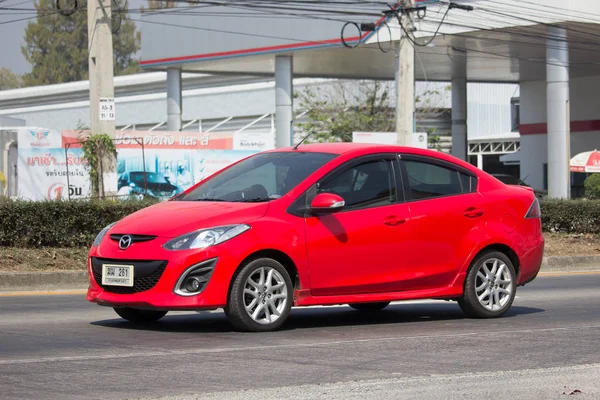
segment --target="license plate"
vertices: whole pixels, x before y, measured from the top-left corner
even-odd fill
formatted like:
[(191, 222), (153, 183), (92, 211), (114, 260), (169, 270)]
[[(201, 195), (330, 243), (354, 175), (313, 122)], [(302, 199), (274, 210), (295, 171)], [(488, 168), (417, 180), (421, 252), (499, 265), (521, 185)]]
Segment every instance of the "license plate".
[(102, 285), (118, 286), (133, 287), (134, 271), (134, 266), (122, 265), (103, 264), (102, 275)]

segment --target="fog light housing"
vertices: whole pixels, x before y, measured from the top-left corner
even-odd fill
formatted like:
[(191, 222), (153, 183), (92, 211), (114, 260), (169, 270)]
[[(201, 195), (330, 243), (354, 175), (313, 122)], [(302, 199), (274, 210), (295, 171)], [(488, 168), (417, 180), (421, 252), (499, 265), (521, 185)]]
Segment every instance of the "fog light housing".
[(193, 293), (197, 292), (201, 289), (205, 282), (201, 282), (199, 278), (197, 277), (190, 277), (186, 279), (184, 287), (188, 292)]
[(181, 296), (192, 296), (200, 294), (204, 289), (209, 281), (216, 264), (217, 259), (215, 258), (192, 266), (185, 270), (177, 282), (174, 289), (174, 293)]

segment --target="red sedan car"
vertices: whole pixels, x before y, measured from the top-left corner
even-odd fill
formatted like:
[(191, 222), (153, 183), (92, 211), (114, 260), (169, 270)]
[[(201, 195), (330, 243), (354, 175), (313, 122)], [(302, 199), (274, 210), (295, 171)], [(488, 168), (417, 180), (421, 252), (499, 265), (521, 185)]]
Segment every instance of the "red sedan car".
[(362, 312), (377, 312), (393, 301), (426, 298), (456, 300), (468, 317), (500, 317), (511, 307), (517, 288), (536, 278), (542, 261), (544, 242), (542, 234), (539, 203), (530, 188), (507, 185), (471, 165), (442, 153), (406, 147), (339, 143), (307, 145), (264, 152), (242, 160), (207, 179), (174, 198), (135, 213), (101, 230), (89, 253), (90, 285), (87, 300), (113, 308), (121, 317), (134, 322), (150, 322), (160, 319), (170, 310), (223, 309), (236, 329), (261, 332), (281, 327), (293, 306), (347, 304)]

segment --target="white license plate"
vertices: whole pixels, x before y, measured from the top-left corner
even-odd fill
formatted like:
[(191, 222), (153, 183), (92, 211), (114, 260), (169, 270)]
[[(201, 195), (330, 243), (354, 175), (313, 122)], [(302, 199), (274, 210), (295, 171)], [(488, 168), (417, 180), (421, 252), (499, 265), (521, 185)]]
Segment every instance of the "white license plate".
[(133, 287), (134, 271), (134, 266), (122, 265), (103, 264), (102, 271), (102, 285)]

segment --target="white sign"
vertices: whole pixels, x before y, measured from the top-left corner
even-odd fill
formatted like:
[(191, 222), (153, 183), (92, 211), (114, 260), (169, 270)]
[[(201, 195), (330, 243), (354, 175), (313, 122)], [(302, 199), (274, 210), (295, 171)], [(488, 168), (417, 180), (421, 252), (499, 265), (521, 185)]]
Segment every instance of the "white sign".
[(99, 98), (99, 113), (101, 121), (115, 121), (115, 98)]
[(397, 134), (394, 132), (353, 132), (352, 141), (355, 143), (367, 143), (374, 144), (393, 145), (397, 145)]
[(238, 132), (233, 134), (233, 150), (255, 150), (260, 151), (275, 149), (275, 136), (273, 133), (265, 132)]
[[(387, 145), (397, 145), (397, 132), (353, 132), (352, 141), (355, 143), (365, 143)], [(427, 133), (412, 133), (412, 142), (410, 146), (427, 149)]]

